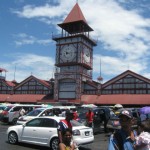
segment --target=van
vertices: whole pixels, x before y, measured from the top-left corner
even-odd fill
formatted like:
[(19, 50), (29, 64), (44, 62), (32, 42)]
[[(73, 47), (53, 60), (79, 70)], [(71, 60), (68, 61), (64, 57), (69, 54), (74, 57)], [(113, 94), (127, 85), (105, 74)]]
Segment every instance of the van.
[[(29, 112), (35, 109), (36, 108), (44, 107), (41, 105), (28, 105), (16, 104), (14, 105), (9, 105), (3, 110), (2, 115), (1, 122), (13, 124), (13, 125), (16, 124), (16, 123), (18, 119), (21, 115), (24, 115)], [(20, 113), (22, 112), (23, 114)]]

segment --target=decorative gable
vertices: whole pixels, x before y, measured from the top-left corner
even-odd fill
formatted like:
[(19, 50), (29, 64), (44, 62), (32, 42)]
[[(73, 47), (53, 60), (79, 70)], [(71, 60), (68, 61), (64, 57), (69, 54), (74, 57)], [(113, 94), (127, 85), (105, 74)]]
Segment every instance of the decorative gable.
[(135, 73), (128, 70), (128, 71), (125, 72), (109, 81), (104, 84), (103, 83), (102, 90), (102, 94), (150, 94), (150, 80)]

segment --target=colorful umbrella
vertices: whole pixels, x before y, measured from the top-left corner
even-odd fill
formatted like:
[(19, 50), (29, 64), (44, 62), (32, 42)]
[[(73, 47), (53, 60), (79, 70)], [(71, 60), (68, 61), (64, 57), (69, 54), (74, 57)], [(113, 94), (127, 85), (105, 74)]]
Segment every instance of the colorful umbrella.
[(142, 107), (140, 110), (140, 113), (143, 114), (149, 114), (150, 112), (150, 106), (144, 106), (146, 107)]

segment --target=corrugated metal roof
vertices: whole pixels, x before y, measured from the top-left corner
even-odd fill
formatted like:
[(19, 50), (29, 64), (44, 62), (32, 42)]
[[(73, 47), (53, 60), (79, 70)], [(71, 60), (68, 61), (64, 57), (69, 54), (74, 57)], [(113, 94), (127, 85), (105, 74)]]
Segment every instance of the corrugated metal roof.
[(87, 103), (91, 104), (89, 103), (98, 104), (117, 104), (117, 103), (121, 104), (125, 104), (140, 105), (150, 105), (150, 94), (120, 94), (120, 95), (115, 94), (113, 95), (82, 95), (81, 100), (83, 103)]
[(0, 101), (3, 102), (14, 102), (25, 103), (23, 102), (35, 103), (39, 100), (40, 100), (46, 95), (29, 94), (31, 95), (27, 94), (18, 94), (14, 95), (6, 94), (0, 94)]

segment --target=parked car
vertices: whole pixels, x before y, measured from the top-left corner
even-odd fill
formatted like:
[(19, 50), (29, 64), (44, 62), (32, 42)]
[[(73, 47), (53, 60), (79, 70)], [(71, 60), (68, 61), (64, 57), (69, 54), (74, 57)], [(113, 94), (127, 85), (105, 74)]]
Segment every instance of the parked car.
[(36, 108), (42, 107), (42, 105), (30, 105), (32, 104), (28, 105), (18, 104), (16, 105), (9, 105), (4, 109), (2, 113), (2, 117), (1, 121), (5, 123), (10, 123), (14, 125), (14, 123), (15, 125), (17, 121), (21, 114), (20, 113), (21, 110), (24, 109), (25, 113), (29, 112), (35, 109)]
[(41, 116), (46, 116), (49, 114), (45, 115), (47, 114), (45, 113), (52, 110), (52, 108), (38, 108), (36, 109), (35, 109), (27, 114), (23, 116), (20, 116), (17, 121), (17, 123), (18, 125), (23, 124), (28, 121), (30, 120)]
[[(10, 144), (15, 144), (18, 142), (23, 142), (38, 145), (50, 147), (53, 150), (57, 150), (58, 146), (58, 139), (57, 128), (59, 121), (65, 118), (59, 117), (37, 117), (39, 118), (35, 118), (22, 125), (12, 126), (7, 129), (8, 140)], [(74, 120), (71, 121), (73, 128), (73, 139), (76, 143), (79, 146), (84, 145), (90, 143), (92, 143), (94, 140), (93, 132), (92, 128), (87, 127)]]
[(51, 106), (53, 107), (43, 108), (39, 108), (35, 109), (27, 114), (23, 116), (20, 116), (17, 121), (18, 126), (20, 124), (22, 124), (34, 118), (40, 117), (43, 116), (59, 116), (62, 112), (63, 111), (67, 109), (71, 109), (67, 106)]
[(2, 114), (3, 110), (8, 106), (5, 105), (0, 105), (0, 121), (2, 118)]
[[(107, 128), (110, 129), (108, 130), (112, 132), (117, 129), (121, 129), (120, 128), (119, 116), (118, 118), (119, 114), (117, 116), (115, 113), (111, 112), (110, 118), (107, 124)], [(126, 109), (132, 113), (133, 119), (133, 125), (132, 126), (133, 128), (137, 128), (137, 125), (140, 120), (139, 110), (136, 108), (124, 108)]]

